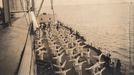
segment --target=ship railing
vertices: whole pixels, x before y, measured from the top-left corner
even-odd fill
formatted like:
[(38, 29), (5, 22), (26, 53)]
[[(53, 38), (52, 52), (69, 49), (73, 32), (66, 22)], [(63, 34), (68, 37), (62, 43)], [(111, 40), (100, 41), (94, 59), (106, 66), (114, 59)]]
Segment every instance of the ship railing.
[(34, 35), (30, 35), (31, 32), (34, 31), (32, 32), (36, 31), (36, 30), (39, 26), (37, 22), (36, 17), (34, 13), (35, 12), (30, 11), (32, 12), (29, 12), (30, 17), (31, 21), (31, 25), (30, 23), (29, 28), (27, 34), (27, 35), (23, 49), (21, 53), (21, 54), (18, 66), (16, 70), (15, 75), (37, 75), (37, 73), (36, 70), (37, 72), (36, 67), (36, 60), (35, 53), (33, 49), (33, 42), (34, 40), (33, 39)]

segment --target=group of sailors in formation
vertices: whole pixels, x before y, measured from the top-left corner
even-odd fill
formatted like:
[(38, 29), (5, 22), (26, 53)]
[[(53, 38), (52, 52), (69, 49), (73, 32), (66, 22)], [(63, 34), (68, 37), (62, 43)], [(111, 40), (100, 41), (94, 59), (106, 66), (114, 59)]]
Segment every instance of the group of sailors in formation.
[[(103, 61), (101, 57), (105, 55), (103, 53), (97, 54), (93, 49), (85, 47), (88, 45), (83, 41), (84, 40), (78, 37), (77, 36), (76, 31), (74, 31), (70, 28), (68, 28), (61, 23), (59, 22), (55, 23), (57, 24), (49, 23), (40, 23), (40, 27), (36, 32), (36, 41), (35, 51), (40, 60), (45, 60), (45, 55), (49, 55), (48, 54), (52, 55), (52, 59), (55, 60), (55, 63), (53, 63), (53, 67), (59, 68), (57, 69), (59, 70), (54, 72), (57, 74), (62, 75), (67, 75), (68, 72), (71, 71), (72, 68), (68, 68), (66, 67), (68, 62), (72, 63), (73, 67), (74, 67), (76, 72), (80, 75), (82, 75), (83, 68), (83, 64), (85, 63), (89, 66), (83, 69), (88, 71), (88, 70), (94, 75), (102, 75), (102, 72), (106, 69), (105, 66), (103, 66), (105, 63), (104, 59)], [(47, 39), (48, 44), (47, 45), (49, 46), (44, 45), (44, 40)], [(94, 60), (95, 59), (97, 60)]]

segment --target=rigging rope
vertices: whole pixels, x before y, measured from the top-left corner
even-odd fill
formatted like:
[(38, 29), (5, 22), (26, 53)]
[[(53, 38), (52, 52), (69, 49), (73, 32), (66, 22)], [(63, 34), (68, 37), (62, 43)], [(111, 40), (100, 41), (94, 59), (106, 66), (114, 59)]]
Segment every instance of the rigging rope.
[(55, 22), (55, 13), (53, 5), (53, 0), (49, 0), (51, 1), (51, 9), (53, 13), (53, 14), (54, 24)]
[[(30, 19), (29, 15), (27, 20), (27, 14), (26, 13), (28, 12), (24, 12), (24, 14), (27, 24), (28, 27), (29, 25)], [(23, 6), (23, 2), (24, 1), (20, 0), (21, 6), (23, 11), (25, 11), (24, 4)], [(27, 9), (29, 13), (29, 11), (31, 10)], [(27, 1), (28, 3), (28, 0)], [(28, 6), (28, 5), (27, 4), (27, 6)]]
[(38, 17), (39, 15), (41, 10), (44, 2), (44, 0), (42, 0), (42, 1), (39, 8), (37, 15)]

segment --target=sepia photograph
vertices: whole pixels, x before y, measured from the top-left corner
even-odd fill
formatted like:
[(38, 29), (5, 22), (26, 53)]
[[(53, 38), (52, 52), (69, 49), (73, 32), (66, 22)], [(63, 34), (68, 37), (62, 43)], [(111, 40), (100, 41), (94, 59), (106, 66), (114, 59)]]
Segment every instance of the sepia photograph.
[(0, 0), (0, 75), (134, 75), (134, 0)]

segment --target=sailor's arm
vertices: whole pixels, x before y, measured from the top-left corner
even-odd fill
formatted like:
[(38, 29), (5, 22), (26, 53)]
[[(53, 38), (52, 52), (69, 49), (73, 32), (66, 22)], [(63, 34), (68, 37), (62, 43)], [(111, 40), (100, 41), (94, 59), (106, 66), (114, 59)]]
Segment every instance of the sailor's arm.
[(52, 65), (59, 68), (61, 67), (61, 66), (54, 64)]
[(46, 46), (43, 45), (37, 49), (37, 51), (42, 49)]
[(57, 52), (61, 54), (63, 51), (64, 50), (59, 50), (61, 51)]
[(86, 63), (88, 61), (82, 61), (80, 64)]
[(76, 59), (78, 61), (80, 57), (79, 55)]
[(106, 63), (104, 62), (99, 62), (100, 65)]
[(77, 53), (72, 55), (70, 55), (74, 57), (78, 55), (79, 54), (81, 53)]
[(100, 69), (102, 70), (94, 74), (97, 75), (101, 75), (102, 73), (105, 69), (104, 67), (103, 69)]
[(72, 69), (70, 68), (65, 71), (67, 72), (71, 70)]
[(55, 73), (59, 73), (58, 74), (63, 72), (61, 71), (55, 71)]
[(92, 56), (95, 58), (99, 59), (99, 56)]
[(65, 53), (62, 53), (61, 56), (62, 58)]
[(94, 66), (92, 66), (88, 68), (85, 68), (85, 70), (90, 70), (94, 68)]
[(58, 59), (58, 56), (54, 57), (52, 58), (54, 59)]
[(106, 68), (105, 67), (101, 69), (101, 72), (103, 72)]
[(65, 67), (65, 65), (67, 61), (65, 60), (62, 66), (63, 67)]

